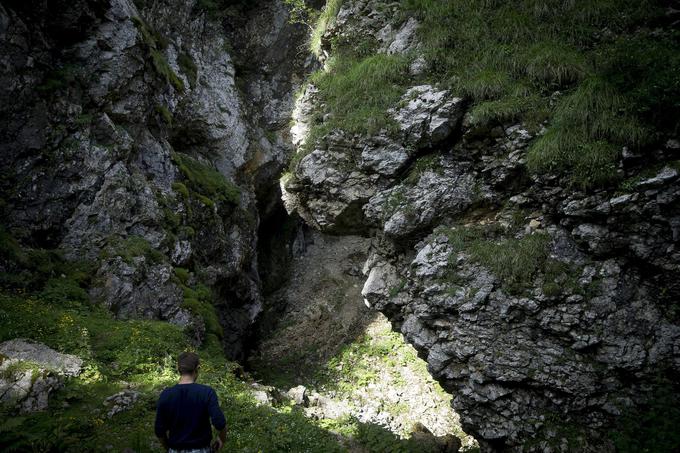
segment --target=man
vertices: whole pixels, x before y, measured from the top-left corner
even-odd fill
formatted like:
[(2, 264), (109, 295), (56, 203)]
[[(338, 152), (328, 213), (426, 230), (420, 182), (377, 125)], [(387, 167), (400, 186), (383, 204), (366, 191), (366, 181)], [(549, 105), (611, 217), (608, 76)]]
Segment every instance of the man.
[(164, 389), (159, 398), (155, 424), (155, 432), (164, 448), (171, 453), (211, 453), (211, 448), (212, 433), (210, 423), (219, 431), (219, 436), (216, 440), (212, 451), (221, 450), (226, 438), (226, 420), (219, 406), (217, 395), (211, 387), (196, 383), (199, 366), (199, 358), (197, 354), (189, 352), (182, 352), (178, 359), (179, 383), (171, 387)]

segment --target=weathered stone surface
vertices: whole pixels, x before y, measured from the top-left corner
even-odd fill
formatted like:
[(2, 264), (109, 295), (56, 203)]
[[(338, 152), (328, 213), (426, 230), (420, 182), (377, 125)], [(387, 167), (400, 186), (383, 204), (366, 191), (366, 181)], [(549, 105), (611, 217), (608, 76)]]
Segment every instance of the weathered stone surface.
[[(304, 38), (304, 28), (288, 24), (285, 4), (276, 0), (232, 10), (228, 28), (212, 18), (193, 0), (134, 2), (127, 0), (37, 1), (28, 8), (14, 2), (0, 6), (0, 83), (0, 158), (3, 225), (22, 241), (37, 247), (60, 248), (69, 259), (87, 259), (98, 269), (92, 294), (120, 316), (165, 319), (181, 325), (192, 324), (197, 342), (202, 340), (202, 322), (182, 308), (182, 290), (173, 278), (172, 264), (205, 276), (222, 311), (225, 348), (234, 359), (243, 356), (243, 338), (261, 308), (256, 260), (258, 210), (255, 193), (269, 191), (288, 158), (290, 146), (284, 138), (296, 88), (307, 63), (296, 47)], [(173, 153), (191, 156), (216, 171), (240, 189), (238, 206), (217, 199), (185, 175)], [(152, 263), (144, 256), (115, 260), (115, 256), (127, 253), (110, 247), (113, 242), (125, 244), (131, 238), (143, 241), (164, 258)], [(236, 87), (236, 70), (244, 74)]]
[(106, 414), (110, 418), (117, 414), (131, 409), (138, 400), (141, 395), (139, 391), (127, 389), (107, 397), (104, 404), (111, 407)]
[(60, 353), (40, 343), (22, 339), (7, 340), (0, 344), (0, 403), (23, 413), (27, 413), (45, 410), (48, 406), (48, 400), (51, 392), (62, 387), (65, 378), (76, 376), (80, 374), (82, 366), (82, 360), (74, 355)]
[[(447, 90), (438, 90), (428, 85), (412, 87), (403, 95), (404, 106), (391, 112), (399, 130), (391, 135), (385, 131), (370, 137), (351, 136), (341, 131), (334, 131), (317, 144), (315, 148), (301, 159), (291, 177), (283, 183), (284, 199), (289, 212), (296, 211), (309, 223), (323, 231), (336, 234), (350, 234), (365, 233), (374, 222), (364, 216), (366, 210), (376, 217), (379, 207), (365, 208), (366, 203), (376, 194), (380, 198), (373, 204), (382, 205), (390, 193), (379, 193), (395, 184), (399, 176), (423, 149), (428, 149), (448, 139), (457, 129), (462, 116), (462, 99), (454, 97)], [(296, 124), (292, 129), (296, 142), (302, 143), (308, 130), (313, 109), (309, 106), (314, 103), (314, 90), (310, 88), (300, 100), (296, 112)]]
[[(346, 137), (334, 130), (311, 155), (301, 161), (287, 185), (298, 202), (290, 204), (311, 226), (344, 235), (347, 227), (338, 227), (350, 202), (362, 206), (362, 217), (354, 213), (350, 224), (358, 231), (375, 233), (372, 250), (364, 268), (365, 281), (362, 293), (368, 306), (382, 311), (428, 363), (428, 369), (451, 395), (464, 427), (477, 437), (484, 451), (613, 451), (608, 432), (619, 416), (645, 406), (657, 389), (656, 373), (662, 369), (670, 386), (680, 376), (680, 327), (673, 301), (680, 296), (675, 280), (680, 264), (680, 177), (676, 166), (677, 148), (675, 138), (648, 155), (658, 160), (656, 174), (639, 177), (641, 157), (624, 148), (619, 171), (630, 176), (625, 185), (584, 193), (554, 175), (529, 175), (526, 166), (526, 150), (538, 132), (520, 124), (480, 123), (467, 111), (465, 101), (429, 86), (413, 86), (390, 112), (400, 127), (396, 136)], [(328, 57), (332, 38), (375, 35), (382, 52), (418, 49), (415, 20), (397, 24), (387, 16), (391, 6), (375, 1), (347, 2), (322, 40), (322, 53)], [(541, 264), (514, 287), (515, 274), (536, 262)], [(522, 244), (543, 244), (530, 238), (547, 237), (539, 252), (522, 249)], [(417, 75), (427, 64), (415, 57), (411, 72)], [(310, 95), (304, 111), (313, 112), (318, 99)], [(523, 262), (521, 254), (529, 254), (533, 262)]]

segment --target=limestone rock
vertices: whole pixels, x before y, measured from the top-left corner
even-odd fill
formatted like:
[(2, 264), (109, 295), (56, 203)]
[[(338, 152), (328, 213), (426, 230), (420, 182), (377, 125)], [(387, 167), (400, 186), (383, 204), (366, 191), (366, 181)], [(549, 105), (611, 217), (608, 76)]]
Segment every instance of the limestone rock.
[(141, 394), (137, 391), (128, 389), (117, 393), (106, 398), (104, 405), (111, 406), (107, 413), (108, 419), (119, 413), (129, 410), (138, 400)]
[(82, 360), (74, 355), (60, 353), (40, 343), (22, 339), (7, 340), (0, 345), (0, 403), (16, 409), (22, 413), (27, 413), (45, 410), (48, 406), (48, 401), (50, 393), (62, 387), (65, 378), (72, 377), (79, 375), (82, 367)]

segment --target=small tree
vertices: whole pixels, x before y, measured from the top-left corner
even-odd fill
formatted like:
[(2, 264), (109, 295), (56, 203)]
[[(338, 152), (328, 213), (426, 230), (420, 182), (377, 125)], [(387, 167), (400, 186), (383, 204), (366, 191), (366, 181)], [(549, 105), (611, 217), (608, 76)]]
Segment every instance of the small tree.
[(305, 25), (311, 29), (313, 29), (313, 25), (318, 15), (318, 12), (308, 5), (306, 4), (305, 0), (283, 0), (283, 3), (288, 7), (290, 16), (288, 21), (291, 23), (298, 24), (297, 23)]

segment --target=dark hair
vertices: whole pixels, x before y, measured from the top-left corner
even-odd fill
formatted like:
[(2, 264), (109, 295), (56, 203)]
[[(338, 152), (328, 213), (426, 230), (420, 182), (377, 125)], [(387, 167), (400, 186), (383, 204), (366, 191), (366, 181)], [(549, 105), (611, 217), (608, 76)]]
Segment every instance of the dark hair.
[(178, 370), (180, 374), (185, 375), (192, 374), (198, 369), (199, 363), (199, 357), (196, 353), (190, 352), (184, 352), (179, 355), (178, 360)]

